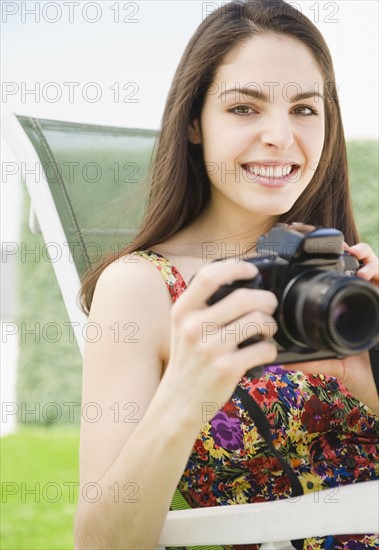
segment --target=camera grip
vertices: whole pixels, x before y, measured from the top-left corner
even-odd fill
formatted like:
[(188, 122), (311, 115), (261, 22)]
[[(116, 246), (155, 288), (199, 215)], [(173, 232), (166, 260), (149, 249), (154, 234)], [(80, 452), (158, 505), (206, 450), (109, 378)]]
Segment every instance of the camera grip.
[(263, 289), (263, 282), (262, 277), (260, 273), (258, 273), (257, 276), (251, 279), (242, 279), (236, 280), (230, 284), (223, 285), (213, 294), (206, 300), (207, 305), (210, 306), (216, 303), (222, 299), (227, 296), (232, 292), (240, 288), (257, 289)]

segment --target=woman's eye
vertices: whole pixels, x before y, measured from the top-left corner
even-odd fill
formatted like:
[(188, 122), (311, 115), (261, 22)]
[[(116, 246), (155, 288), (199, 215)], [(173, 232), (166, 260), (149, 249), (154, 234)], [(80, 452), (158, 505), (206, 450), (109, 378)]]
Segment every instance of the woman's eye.
[(245, 116), (250, 114), (249, 110), (250, 111), (257, 112), (250, 107), (245, 105), (238, 105), (228, 110), (228, 112), (242, 116)]
[(312, 108), (308, 106), (300, 106), (298, 107), (297, 107), (293, 110), (297, 113), (295, 114), (299, 114), (302, 116), (307, 116), (318, 115), (318, 114), (315, 109)]

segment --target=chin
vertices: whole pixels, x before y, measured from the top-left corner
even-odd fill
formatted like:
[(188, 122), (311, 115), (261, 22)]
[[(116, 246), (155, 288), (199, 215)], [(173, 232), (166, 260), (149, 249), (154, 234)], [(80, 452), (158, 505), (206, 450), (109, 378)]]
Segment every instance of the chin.
[(272, 204), (264, 205), (260, 208), (255, 204), (250, 207), (249, 210), (250, 212), (264, 216), (279, 216), (284, 214), (288, 212), (293, 206), (294, 202), (287, 204), (283, 204), (283, 202), (280, 204)]

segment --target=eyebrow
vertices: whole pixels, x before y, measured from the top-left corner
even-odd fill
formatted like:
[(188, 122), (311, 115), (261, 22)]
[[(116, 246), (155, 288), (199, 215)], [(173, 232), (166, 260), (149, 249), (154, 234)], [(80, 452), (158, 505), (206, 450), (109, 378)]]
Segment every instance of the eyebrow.
[[(234, 88), (226, 90), (220, 93), (218, 97), (228, 94), (236, 92), (243, 95), (251, 97), (254, 99), (269, 102), (270, 100), (269, 96), (264, 93), (259, 91), (255, 89), (251, 89), (248, 87), (244, 87), (240, 88)], [(292, 97), (287, 99), (292, 103), (305, 99), (317, 97), (324, 99), (323, 95), (316, 91), (310, 91), (306, 92), (300, 93)]]

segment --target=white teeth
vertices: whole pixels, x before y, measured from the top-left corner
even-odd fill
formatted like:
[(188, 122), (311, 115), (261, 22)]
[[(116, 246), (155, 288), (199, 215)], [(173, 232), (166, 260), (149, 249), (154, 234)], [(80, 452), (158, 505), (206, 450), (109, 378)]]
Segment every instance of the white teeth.
[(256, 175), (273, 178), (280, 178), (289, 175), (292, 169), (292, 165), (279, 166), (267, 165), (266, 166), (250, 165), (251, 166), (246, 166), (246, 170)]
[(292, 167), (293, 166), (286, 166), (288, 167), (284, 167), (284, 171), (285, 175), (289, 175), (290, 171), (291, 173)]

